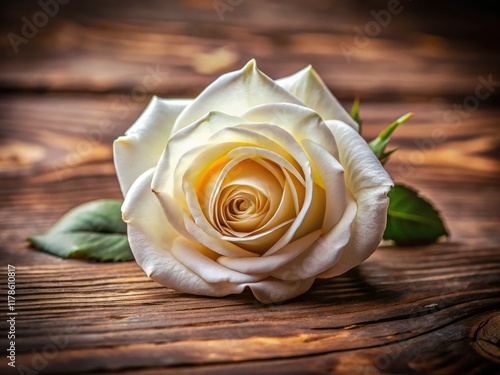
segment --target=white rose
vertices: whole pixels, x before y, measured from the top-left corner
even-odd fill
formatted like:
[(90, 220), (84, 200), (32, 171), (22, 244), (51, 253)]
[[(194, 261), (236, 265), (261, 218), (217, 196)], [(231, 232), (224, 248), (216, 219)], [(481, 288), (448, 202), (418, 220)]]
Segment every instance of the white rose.
[(283, 301), (307, 292), (316, 278), (327, 278), (344, 273), (370, 256), (380, 243), (385, 226), (388, 203), (387, 194), (393, 183), (367, 144), (357, 132), (358, 127), (330, 92), (311, 66), (288, 77), (274, 81), (259, 71), (253, 59), (241, 70), (223, 75), (210, 85), (195, 100), (167, 100), (154, 97), (145, 111), (125, 135), (114, 142), (114, 155), (118, 178), (124, 196), (123, 219), (128, 225), (129, 241), (137, 262), (151, 278), (163, 285), (181, 292), (211, 296), (224, 296), (250, 288), (258, 300), (265, 303)]

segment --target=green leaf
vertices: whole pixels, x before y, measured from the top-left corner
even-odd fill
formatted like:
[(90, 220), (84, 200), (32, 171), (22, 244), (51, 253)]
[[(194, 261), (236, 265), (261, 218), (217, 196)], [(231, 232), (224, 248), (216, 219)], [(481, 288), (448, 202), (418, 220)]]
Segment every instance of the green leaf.
[(362, 122), (360, 118), (359, 111), (360, 100), (359, 97), (356, 97), (353, 103), (352, 109), (351, 112), (351, 117), (358, 123), (359, 127), (359, 134), (361, 134), (362, 130)]
[(28, 237), (27, 241), (35, 247), (41, 250), (63, 258), (82, 258), (103, 261), (125, 261), (134, 259), (127, 238), (127, 225), (122, 221), (121, 214), (122, 201), (116, 200), (97, 200), (82, 204), (74, 208), (61, 217), (57, 223), (43, 235)]
[(402, 116), (395, 121), (385, 129), (373, 140), (368, 144), (382, 164), (386, 163), (390, 155), (395, 152), (397, 148), (391, 150), (387, 152), (384, 152), (390, 140), (390, 137), (395, 130), (403, 123), (405, 122), (415, 114), (411, 112)]
[(383, 237), (384, 239), (393, 241), (398, 245), (416, 245), (429, 244), (435, 242), (440, 236), (449, 235), (439, 215), (430, 202), (419, 196), (417, 192), (407, 187), (396, 184), (389, 193), (390, 202), (388, 211), (387, 224)]

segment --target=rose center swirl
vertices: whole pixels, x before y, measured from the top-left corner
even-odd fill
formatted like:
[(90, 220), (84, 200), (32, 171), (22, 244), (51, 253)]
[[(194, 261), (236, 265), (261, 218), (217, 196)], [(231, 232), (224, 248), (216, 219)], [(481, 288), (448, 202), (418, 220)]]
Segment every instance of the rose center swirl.
[(293, 175), (298, 173), (293, 172), (273, 161), (253, 155), (245, 157), (225, 163), (218, 163), (219, 169), (208, 179), (201, 179), (208, 182), (203, 189), (197, 190), (204, 192), (198, 197), (205, 216), (212, 226), (224, 236), (238, 242), (241, 247), (246, 246), (241, 241), (258, 237), (273, 237), (273, 241), (284, 233), (296, 216), (304, 199), (304, 184)]
[(268, 197), (261, 192), (249, 186), (241, 185), (233, 185), (225, 188), (221, 193), (220, 204), (217, 209), (216, 216), (217, 220), (216, 225), (221, 232), (227, 235), (237, 235), (250, 232), (256, 230), (268, 211), (269, 207), (269, 202)]

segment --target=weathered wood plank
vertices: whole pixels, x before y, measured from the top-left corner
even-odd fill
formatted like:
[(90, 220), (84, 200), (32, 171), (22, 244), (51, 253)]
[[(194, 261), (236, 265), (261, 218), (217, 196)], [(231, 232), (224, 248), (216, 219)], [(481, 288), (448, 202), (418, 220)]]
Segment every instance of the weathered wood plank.
[[(398, 348), (398, 356), (418, 356), (413, 341), (429, 340), (440, 331), (454, 331), (440, 345), (462, 342), (469, 333), (467, 321), (500, 308), (500, 265), (499, 248), (476, 250), (443, 244), (420, 250), (383, 248), (359, 268), (335, 279), (318, 281), (309, 293), (289, 303), (266, 307), (254, 303), (251, 294), (218, 299), (187, 296), (163, 288), (150, 281), (134, 263), (100, 264), (70, 260), (54, 265), (17, 268), (18, 302), (18, 354), (18, 362), (29, 366), (33, 358), (32, 349), (42, 352), (48, 342), (63, 342), (64, 347), (45, 369), (50, 373), (78, 373), (143, 367), (180, 366), (235, 362), (244, 367), (245, 362), (263, 359), (291, 358), (360, 351), (377, 347), (374, 357), (387, 355), (386, 345)], [(463, 344), (462, 351), (472, 358), (474, 363), (482, 362)], [(393, 366), (401, 366), (401, 360), (396, 360)], [(217, 310), (221, 314), (206, 314)]]

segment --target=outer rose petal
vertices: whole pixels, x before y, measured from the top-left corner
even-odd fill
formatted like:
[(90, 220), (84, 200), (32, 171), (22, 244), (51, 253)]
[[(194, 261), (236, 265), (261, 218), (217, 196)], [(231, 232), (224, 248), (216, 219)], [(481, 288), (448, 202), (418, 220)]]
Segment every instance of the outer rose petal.
[(241, 70), (225, 74), (220, 77), (210, 85), (188, 106), (183, 111), (176, 120), (173, 131), (174, 133), (191, 124), (210, 112), (219, 111), (229, 115), (240, 115), (249, 109), (260, 104), (281, 103), (291, 103), (304, 106), (303, 102), (275, 83), (274, 81), (257, 69), (255, 60), (251, 60)]
[(358, 194), (357, 200), (358, 210), (351, 228), (351, 235), (348, 242), (343, 251), (342, 256), (335, 265), (319, 275), (318, 278), (326, 278), (336, 276), (344, 273), (358, 265), (370, 256), (376, 249), (382, 239), (386, 224), (387, 212), (389, 201), (387, 194), (391, 186), (382, 186), (361, 190)]
[(389, 190), (393, 186), (393, 182), (384, 168), (368, 145), (364, 140), (356, 131), (340, 121), (326, 121), (325, 123), (334, 135), (339, 149), (339, 161), (345, 170), (346, 184), (350, 189), (356, 200), (359, 192), (364, 189), (385, 186)]
[(271, 275), (284, 279), (293, 280), (320, 274), (320, 277), (329, 277), (341, 274), (358, 265), (371, 255), (376, 249), (382, 238), (386, 222), (387, 209), (389, 202), (387, 195), (393, 183), (389, 176), (368, 145), (354, 129), (339, 121), (327, 121), (326, 123), (334, 135), (339, 149), (339, 159), (345, 170), (346, 185), (352, 194), (358, 210), (349, 209), (350, 203), (340, 221), (330, 232), (325, 234), (306, 252)]
[(393, 185), (392, 181), (387, 173), (365, 141), (353, 129), (338, 121), (327, 121), (326, 123), (336, 137), (339, 148), (340, 162), (345, 167), (346, 182), (356, 201), (358, 208), (351, 230), (351, 235), (339, 261), (329, 269), (318, 276), (323, 278), (342, 274), (362, 262), (374, 252), (379, 244), (386, 226), (387, 210), (389, 202), (387, 195)]
[(124, 197), (133, 183), (143, 172), (150, 168), (155, 167), (163, 151), (170, 136), (173, 125), (179, 113), (193, 100), (165, 100), (154, 96), (151, 100), (148, 106), (128, 131), (114, 142), (114, 160), (119, 182)]
[(179, 237), (174, 240), (171, 252), (177, 259), (200, 276), (209, 283), (218, 283), (226, 281), (233, 283), (251, 283), (263, 280), (267, 275), (254, 275), (247, 273), (241, 273), (227, 268), (212, 260), (210, 256), (213, 253), (199, 244), (196, 244), (185, 239)]
[(303, 101), (308, 106), (318, 113), (324, 120), (339, 120), (345, 122), (358, 132), (359, 126), (351, 117), (333, 95), (313, 68), (309, 66), (292, 75), (275, 81), (278, 84)]
[(308, 234), (288, 244), (276, 252), (268, 256), (265, 255), (260, 257), (242, 257), (238, 258), (221, 256), (216, 261), (227, 267), (237, 271), (245, 273), (266, 272), (272, 272), (292, 261), (298, 256), (304, 252), (319, 238), (322, 231), (318, 230)]
[(296, 280), (315, 276), (331, 267), (337, 263), (343, 254), (350, 237), (351, 226), (355, 217), (357, 210), (356, 204), (352, 198), (349, 198), (344, 214), (341, 219), (331, 231), (323, 235), (305, 251), (301, 255), (271, 274), (274, 277), (285, 280)]
[(311, 278), (292, 281), (286, 281), (270, 278), (254, 284), (248, 284), (254, 295), (261, 303), (274, 303), (288, 300), (296, 297), (308, 291), (316, 278), (312, 277)]

